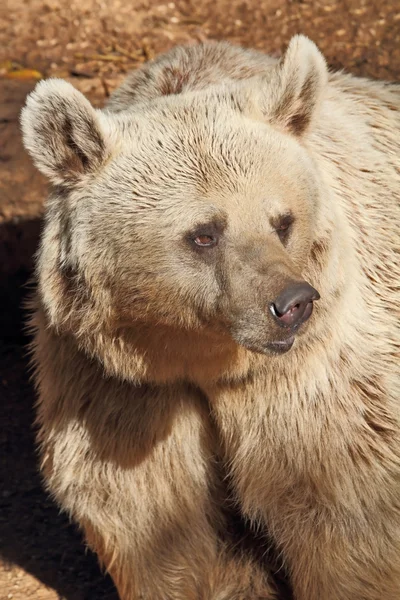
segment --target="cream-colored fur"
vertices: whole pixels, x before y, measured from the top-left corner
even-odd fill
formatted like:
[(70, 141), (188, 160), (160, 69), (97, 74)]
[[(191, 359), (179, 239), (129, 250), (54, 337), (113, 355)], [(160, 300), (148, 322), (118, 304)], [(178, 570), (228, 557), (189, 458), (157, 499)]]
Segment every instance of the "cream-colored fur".
[[(87, 539), (113, 577), (122, 599), (248, 600), (276, 597), (263, 566), (231, 545), (225, 508), (233, 499), (247, 519), (272, 538), (284, 560), (296, 600), (397, 600), (400, 596), (400, 531), (399, 288), (400, 92), (397, 86), (327, 72), (324, 60), (312, 42), (297, 35), (280, 62), (222, 43), (178, 48), (130, 76), (103, 111), (96, 111), (75, 89), (60, 81), (42, 82), (28, 99), (22, 118), (24, 141), (36, 164), (55, 184), (46, 207), (46, 222), (37, 263), (38, 292), (33, 303), (34, 356), (39, 394), (38, 418), (43, 474), (54, 497), (83, 527)], [(322, 295), (309, 322), (300, 328), (292, 350), (275, 356), (270, 346), (282, 339), (282, 329), (275, 324), (267, 307), (288, 282), (308, 280)], [(294, 220), (286, 238), (279, 238), (275, 224), (289, 212)], [(213, 249), (199, 249), (192, 243), (198, 234), (218, 241)]]

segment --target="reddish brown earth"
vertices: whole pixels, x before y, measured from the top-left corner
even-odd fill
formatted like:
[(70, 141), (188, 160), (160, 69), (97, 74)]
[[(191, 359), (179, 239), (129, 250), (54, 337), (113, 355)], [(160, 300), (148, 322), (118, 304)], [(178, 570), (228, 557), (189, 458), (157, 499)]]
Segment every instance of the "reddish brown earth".
[(33, 444), (33, 409), (34, 395), (27, 370), (25, 345), (27, 341), (21, 326), (21, 301), (26, 293), (25, 285), (31, 269), (31, 257), (37, 243), (43, 202), (46, 194), (45, 182), (33, 168), (21, 145), (18, 116), (26, 95), (35, 85), (34, 76), (56, 76), (68, 79), (97, 105), (102, 105), (106, 97), (129, 70), (176, 44), (212, 39), (224, 39), (278, 55), (293, 33), (303, 32), (316, 41), (333, 68), (343, 68), (355, 74), (393, 80), (400, 80), (400, 0), (337, 0), (318, 1), (304, 0), (179, 0), (162, 3), (155, 0), (5, 0), (0, 8), (0, 475), (0, 599), (27, 600), (115, 600), (112, 583), (100, 573), (94, 556), (86, 552), (78, 534), (42, 490)]

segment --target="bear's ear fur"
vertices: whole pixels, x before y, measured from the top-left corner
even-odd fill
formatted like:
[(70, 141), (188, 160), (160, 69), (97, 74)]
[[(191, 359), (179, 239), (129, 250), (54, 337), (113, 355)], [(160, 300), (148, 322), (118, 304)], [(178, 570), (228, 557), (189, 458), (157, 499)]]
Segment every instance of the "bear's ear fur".
[(324, 58), (314, 43), (303, 35), (297, 35), (292, 38), (284, 55), (270, 75), (261, 90), (261, 111), (267, 119), (281, 128), (295, 135), (300, 136), (309, 128), (316, 113), (325, 87), (328, 79), (328, 69)]
[(97, 111), (82, 94), (67, 82), (57, 79), (49, 79), (38, 84), (33, 92), (28, 96), (26, 104), (21, 114), (21, 121), (24, 144), (38, 169), (57, 185), (73, 184), (79, 181), (87, 174), (96, 171), (111, 154), (111, 141), (104, 115)]

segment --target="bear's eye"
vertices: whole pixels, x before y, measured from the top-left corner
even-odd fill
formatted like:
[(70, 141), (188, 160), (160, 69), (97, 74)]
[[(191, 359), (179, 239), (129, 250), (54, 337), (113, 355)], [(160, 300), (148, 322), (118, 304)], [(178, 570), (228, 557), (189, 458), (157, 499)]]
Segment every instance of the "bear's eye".
[[(227, 220), (224, 215), (218, 216), (208, 222), (199, 223), (185, 234), (186, 243), (189, 243), (192, 249), (204, 256), (208, 255), (210, 250), (218, 246), (223, 237), (224, 231), (227, 225)], [(214, 256), (214, 253), (210, 252), (210, 256)]]
[(193, 241), (197, 246), (202, 247), (212, 247), (216, 245), (218, 241), (217, 237), (218, 236), (205, 234), (201, 234), (196, 236), (193, 240)]
[(279, 217), (271, 223), (273, 227), (277, 233), (279, 238), (282, 243), (286, 242), (289, 236), (292, 226), (294, 222), (294, 218), (292, 214), (286, 214)]

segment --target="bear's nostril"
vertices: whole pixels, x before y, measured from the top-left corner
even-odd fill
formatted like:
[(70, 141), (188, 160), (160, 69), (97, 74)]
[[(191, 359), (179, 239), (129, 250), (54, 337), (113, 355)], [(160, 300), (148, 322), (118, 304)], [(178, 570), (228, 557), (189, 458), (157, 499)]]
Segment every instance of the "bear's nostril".
[(304, 282), (288, 285), (270, 306), (270, 311), (277, 323), (284, 327), (293, 327), (306, 321), (311, 316), (313, 308), (313, 301), (318, 300), (320, 296), (316, 290), (306, 282)]
[(289, 308), (285, 313), (281, 314), (277, 311), (275, 306), (275, 312), (274, 310), (276, 316), (282, 324), (289, 326), (293, 325), (299, 321), (305, 312), (306, 304), (302, 303), (303, 304), (297, 304), (294, 306)]

